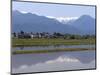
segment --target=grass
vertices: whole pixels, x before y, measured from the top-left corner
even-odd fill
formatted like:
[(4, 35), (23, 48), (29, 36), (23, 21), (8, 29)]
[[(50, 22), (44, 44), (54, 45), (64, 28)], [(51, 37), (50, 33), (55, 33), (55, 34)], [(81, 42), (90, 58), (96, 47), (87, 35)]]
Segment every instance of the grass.
[(26, 46), (43, 46), (56, 45), (75, 45), (88, 44), (95, 44), (95, 39), (64, 39), (60, 38), (54, 39), (55, 38), (51, 39), (47, 39), (43, 38), (39, 39), (37, 38), (33, 38), (35, 39), (12, 39), (12, 47)]
[(50, 50), (21, 50), (13, 51), (12, 53), (13, 55), (18, 54), (28, 54), (41, 53), (48, 53), (57, 52), (70, 51), (78, 51), (91, 50), (95, 50), (95, 48), (62, 48), (64, 49), (60, 49)]

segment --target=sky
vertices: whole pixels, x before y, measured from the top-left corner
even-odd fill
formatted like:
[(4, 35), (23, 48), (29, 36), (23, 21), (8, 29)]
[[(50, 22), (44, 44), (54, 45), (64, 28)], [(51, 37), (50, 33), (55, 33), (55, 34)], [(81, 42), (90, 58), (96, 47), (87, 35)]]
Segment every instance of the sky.
[(83, 15), (89, 15), (94, 18), (95, 18), (95, 6), (85, 6), (75, 5), (71, 5), (65, 4), (67, 5), (58, 4), (54, 4), (40, 3), (26, 2), (13, 2), (12, 4), (12, 8), (13, 12), (15, 10), (21, 11), (19, 12), (24, 12), (25, 13), (26, 12), (35, 14), (43, 16), (47, 16), (62, 17), (79, 17)]

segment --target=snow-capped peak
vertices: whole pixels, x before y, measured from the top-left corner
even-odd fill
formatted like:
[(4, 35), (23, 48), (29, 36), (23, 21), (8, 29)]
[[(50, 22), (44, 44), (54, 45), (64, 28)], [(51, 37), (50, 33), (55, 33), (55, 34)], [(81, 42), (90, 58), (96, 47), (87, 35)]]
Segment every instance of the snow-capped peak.
[(25, 11), (20, 11), (20, 13), (25, 14), (29, 13)]
[(49, 16), (45, 16), (49, 18), (55, 19), (60, 22), (62, 23), (66, 23), (70, 21), (71, 20), (75, 20), (79, 18), (77, 17), (57, 17)]

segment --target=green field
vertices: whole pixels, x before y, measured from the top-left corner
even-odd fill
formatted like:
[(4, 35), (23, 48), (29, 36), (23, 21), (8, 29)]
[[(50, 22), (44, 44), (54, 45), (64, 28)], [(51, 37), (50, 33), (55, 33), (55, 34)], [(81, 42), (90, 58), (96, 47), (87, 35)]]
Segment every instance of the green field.
[(32, 39), (12, 39), (12, 47), (26, 46), (43, 46), (56, 45), (76, 45), (89, 44), (95, 44), (95, 39), (69, 39), (55, 38), (51, 39), (43, 38), (37, 39), (39, 38), (36, 38)]

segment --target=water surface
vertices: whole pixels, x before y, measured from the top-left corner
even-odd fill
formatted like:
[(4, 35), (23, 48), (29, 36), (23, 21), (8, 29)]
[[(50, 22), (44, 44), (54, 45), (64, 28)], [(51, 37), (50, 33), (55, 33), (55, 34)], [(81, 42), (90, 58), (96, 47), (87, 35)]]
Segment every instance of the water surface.
[(15, 51), (16, 50), (50, 50), (63, 48), (88, 48), (95, 47), (95, 45), (60, 45), (56, 46), (37, 46), (25, 47), (15, 47), (11, 49)]
[(65, 52), (58, 52), (50, 53), (34, 54), (24, 54), (12, 55), (12, 73), (22, 73), (33, 72), (37, 72), (52, 71), (67, 70), (83, 69), (86, 69), (95, 68), (95, 50), (91, 50), (87, 51), (81, 51)]

